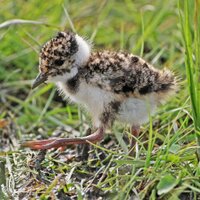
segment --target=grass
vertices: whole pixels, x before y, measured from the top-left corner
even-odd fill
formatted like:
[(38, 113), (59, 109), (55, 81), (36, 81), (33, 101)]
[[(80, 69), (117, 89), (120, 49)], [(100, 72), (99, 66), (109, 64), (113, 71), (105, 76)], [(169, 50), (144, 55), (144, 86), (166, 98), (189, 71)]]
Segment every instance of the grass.
[[(199, 161), (196, 154), (198, 148), (200, 120), (199, 81), (199, 64), (200, 60), (199, 39), (199, 1), (169, 1), (165, 0), (117, 1), (88, 1), (50, 1), (46, 2), (37, 0), (21, 1), (0, 1), (0, 23), (9, 22), (9, 26), (5, 27), (0, 26), (0, 129), (0, 199), (67, 199), (96, 199), (100, 197), (104, 199), (130, 199), (134, 197), (141, 199), (200, 199), (200, 170)], [(64, 152), (54, 151), (48, 151), (44, 158), (44, 152), (39, 153), (26, 149), (21, 149), (19, 145), (21, 140), (47, 138), (51, 136), (72, 137), (85, 133), (87, 128), (91, 126), (89, 116), (84, 112), (80, 111), (77, 105), (70, 104), (59, 97), (53, 85), (45, 85), (33, 91), (30, 89), (31, 81), (37, 75), (38, 55), (40, 46), (59, 31), (71, 28), (80, 34), (92, 39), (96, 49), (104, 49), (125, 50), (143, 57), (158, 68), (166, 67), (174, 71), (181, 78), (180, 85), (180, 91), (163, 106), (159, 110), (149, 123), (143, 126), (141, 136), (137, 138), (138, 146), (134, 158), (127, 155), (127, 139), (130, 134), (127, 126), (116, 123), (112, 130), (108, 130), (105, 140), (99, 145), (72, 147), (67, 148)], [(12, 19), (20, 19), (33, 21), (16, 21), (19, 23), (14, 25)]]
[[(195, 128), (197, 141), (199, 148), (200, 146), (200, 100), (199, 102), (200, 94), (199, 72), (200, 58), (200, 49), (199, 45), (200, 39), (200, 26), (199, 28), (200, 21), (200, 17), (198, 11), (199, 6), (200, 8), (200, 3), (198, 0), (194, 3), (194, 9), (193, 24), (190, 24), (189, 10), (191, 6), (189, 5), (189, 1), (185, 1), (184, 4), (184, 18), (180, 12), (180, 16), (182, 25), (182, 30), (184, 41), (186, 52), (185, 60), (186, 70), (187, 79), (191, 102), (193, 117)], [(200, 148), (196, 150), (198, 154), (198, 158), (200, 161)], [(195, 60), (193, 60), (193, 55), (195, 56)]]

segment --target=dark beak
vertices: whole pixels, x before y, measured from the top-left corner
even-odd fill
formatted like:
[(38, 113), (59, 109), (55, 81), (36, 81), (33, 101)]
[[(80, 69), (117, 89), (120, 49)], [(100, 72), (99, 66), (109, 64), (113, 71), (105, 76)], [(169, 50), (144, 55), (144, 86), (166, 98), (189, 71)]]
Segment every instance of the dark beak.
[(47, 78), (47, 74), (43, 73), (39, 73), (35, 80), (34, 81), (32, 85), (32, 89), (36, 88), (38, 86), (46, 81), (48, 77)]

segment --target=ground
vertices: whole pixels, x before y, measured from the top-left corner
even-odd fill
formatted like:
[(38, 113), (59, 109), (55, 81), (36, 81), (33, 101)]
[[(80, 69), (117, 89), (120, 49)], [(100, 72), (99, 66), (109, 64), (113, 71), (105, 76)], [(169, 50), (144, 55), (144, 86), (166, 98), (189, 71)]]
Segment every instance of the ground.
[[(0, 141), (0, 199), (172, 199), (200, 199), (200, 171), (199, 162), (196, 151), (197, 147), (194, 122), (191, 104), (184, 60), (185, 50), (179, 11), (183, 12), (182, 3), (178, 8), (178, 1), (157, 0), (123, 1), (98, 1), (83, 0), (67, 1), (9, 0), (0, 2), (0, 22), (5, 24), (0, 24)], [(141, 134), (137, 141), (138, 145), (133, 156), (128, 156), (129, 141), (131, 136), (127, 125), (116, 123), (111, 130), (107, 130), (106, 138), (98, 145), (88, 145), (70, 146), (63, 150), (33, 151), (21, 148), (19, 143), (25, 140), (55, 137), (72, 137), (85, 134), (91, 126), (90, 118), (88, 114), (78, 106), (62, 99), (58, 94), (53, 84), (44, 85), (35, 90), (31, 90), (31, 84), (38, 72), (38, 53), (42, 45), (59, 31), (69, 29), (75, 30), (80, 34), (93, 41), (94, 50), (101, 49), (123, 50), (140, 56), (159, 69), (165, 67), (173, 71), (179, 79), (179, 92), (165, 104), (161, 106), (155, 115), (151, 118), (149, 123), (142, 127)], [(193, 1), (190, 1), (191, 11), (193, 8)], [(17, 21), (7, 21), (12, 19), (18, 19)], [(20, 21), (20, 19), (33, 21)]]

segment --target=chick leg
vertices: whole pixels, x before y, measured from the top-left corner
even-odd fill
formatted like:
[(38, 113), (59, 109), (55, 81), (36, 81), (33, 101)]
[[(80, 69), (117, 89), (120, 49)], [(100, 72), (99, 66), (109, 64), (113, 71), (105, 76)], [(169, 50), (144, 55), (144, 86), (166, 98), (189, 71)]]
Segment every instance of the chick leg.
[(139, 135), (140, 131), (140, 126), (133, 125), (131, 128), (131, 133), (133, 137), (131, 138), (130, 147), (131, 151), (130, 149), (130, 155), (134, 154), (133, 153), (133, 149), (136, 144), (136, 142), (135, 137), (136, 139)]
[(88, 136), (83, 137), (71, 138), (58, 138), (46, 140), (28, 141), (21, 144), (22, 147), (28, 147), (32, 149), (38, 150), (45, 149), (57, 148), (62, 147), (73, 144), (81, 144), (90, 143), (95, 143), (102, 140), (104, 136), (104, 134), (105, 128), (102, 126), (98, 128), (97, 131), (92, 134)]

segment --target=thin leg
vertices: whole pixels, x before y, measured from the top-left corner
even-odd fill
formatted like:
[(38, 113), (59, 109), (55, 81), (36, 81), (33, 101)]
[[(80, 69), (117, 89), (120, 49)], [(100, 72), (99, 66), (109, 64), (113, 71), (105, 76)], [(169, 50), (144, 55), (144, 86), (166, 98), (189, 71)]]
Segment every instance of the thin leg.
[(31, 141), (27, 141), (27, 142), (21, 144), (22, 147), (28, 147), (32, 149), (38, 150), (43, 149), (47, 149), (63, 147), (68, 145), (75, 144), (84, 144), (89, 142), (94, 143), (95, 143), (102, 140), (104, 136), (104, 129), (105, 128), (101, 127), (97, 129), (97, 131), (92, 134), (91, 135), (79, 138), (58, 138), (46, 140)]
[(136, 142), (135, 137), (136, 139), (139, 135), (140, 131), (140, 126), (136, 126), (134, 124), (131, 128), (131, 134), (134, 136), (131, 138), (130, 147), (131, 149), (130, 154), (134, 153), (133, 152), (133, 149), (136, 144)]

